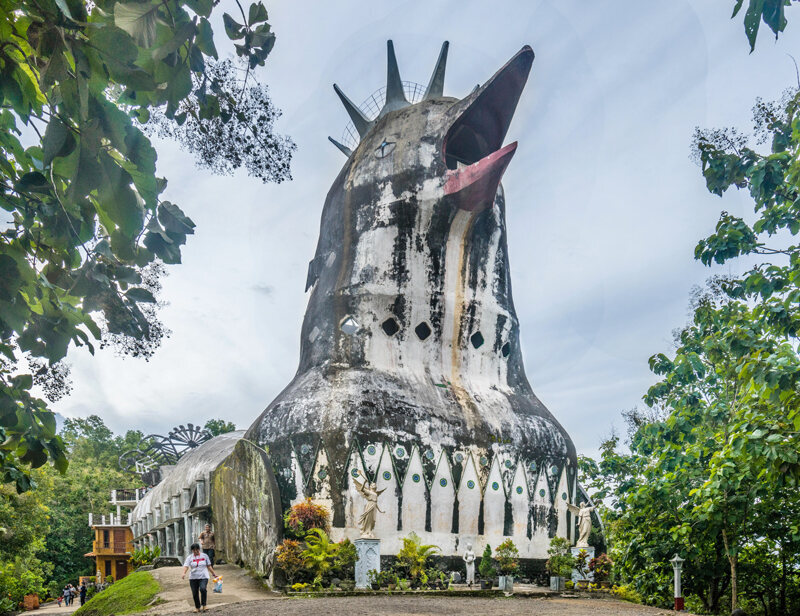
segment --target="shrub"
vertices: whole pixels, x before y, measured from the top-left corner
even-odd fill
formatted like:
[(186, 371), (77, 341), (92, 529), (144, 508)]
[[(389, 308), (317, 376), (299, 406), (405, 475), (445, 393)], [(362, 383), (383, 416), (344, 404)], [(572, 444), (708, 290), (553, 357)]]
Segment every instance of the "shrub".
[(487, 544), (482, 555), (479, 566), (479, 571), (482, 579), (486, 580), (493, 578), (497, 573), (493, 562), (491, 546)]
[(510, 538), (504, 541), (495, 549), (495, 553), (499, 568), (501, 574), (509, 576), (516, 574), (519, 568), (519, 553), (517, 548)]
[(427, 576), (425, 570), (428, 559), (439, 549), (437, 546), (429, 544), (423, 545), (420, 538), (416, 533), (412, 532), (408, 537), (403, 538), (403, 548), (397, 553), (398, 565), (402, 570), (407, 572), (411, 580), (424, 584), (427, 582)]
[(326, 507), (316, 504), (309, 498), (304, 501), (296, 504), (289, 509), (284, 516), (284, 526), (285, 534), (288, 538), (299, 539), (304, 539), (308, 532), (313, 529), (319, 529), (323, 531), (327, 534), (330, 529), (330, 512)]
[(612, 594), (621, 599), (629, 602), (642, 604), (643, 600), (640, 594), (630, 585), (621, 585), (613, 588), (612, 590)]
[(569, 578), (571, 574), (574, 564), (574, 559), (569, 552), (570, 546), (568, 539), (559, 537), (555, 537), (551, 540), (548, 552), (549, 557), (546, 563), (546, 567), (552, 576)]
[(327, 534), (324, 530), (317, 528), (313, 528), (306, 534), (306, 548), (302, 552), (302, 557), (305, 567), (314, 575), (314, 584), (321, 584), (323, 579), (327, 576), (332, 566), (338, 550), (338, 544), (331, 542)]
[(336, 554), (331, 569), (332, 573), (341, 579), (349, 579), (354, 577), (355, 571), (354, 571), (357, 558), (357, 552), (355, 546), (349, 538), (345, 538), (337, 544)]
[(587, 561), (589, 560), (589, 553), (585, 549), (581, 549), (578, 554), (573, 557), (574, 563), (574, 568), (577, 572), (581, 580), (588, 580), (589, 564)]
[(603, 553), (591, 560), (589, 564), (589, 569), (594, 575), (594, 581), (599, 582), (606, 581), (610, 578), (613, 564), (613, 561), (608, 557), (606, 553)]
[(299, 541), (289, 539), (285, 539), (276, 550), (276, 559), (279, 566), (283, 571), (287, 579), (288, 585), (292, 586), (297, 575), (304, 567), (303, 549)]
[(147, 545), (137, 549), (132, 554), (130, 558), (131, 565), (135, 569), (141, 566), (150, 565), (157, 558), (161, 555), (161, 548), (157, 545), (153, 547)]

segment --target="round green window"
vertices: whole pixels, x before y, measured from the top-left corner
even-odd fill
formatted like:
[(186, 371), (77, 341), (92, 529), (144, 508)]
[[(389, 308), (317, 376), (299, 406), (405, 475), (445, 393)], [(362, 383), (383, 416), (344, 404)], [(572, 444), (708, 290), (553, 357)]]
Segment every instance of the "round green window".
[(384, 471), (383, 476), (384, 479), (388, 481), (389, 480), (391, 479), (391, 473), (388, 471)]
[(523, 488), (521, 486), (517, 486), (516, 489), (516, 493), (521, 495), (523, 492)]
[(499, 486), (500, 487), (498, 482), (493, 482), (492, 485), (492, 489), (496, 491), (499, 490)]
[(425, 454), (425, 456), (428, 460), (432, 460), (434, 457), (434, 452), (431, 450), (427, 450)]
[(475, 485), (475, 482), (472, 480), (468, 480), (467, 483), (467, 487), (470, 489), (474, 489)]
[(448, 483), (446, 478), (441, 478), (439, 484), (440, 482), (440, 486), (445, 487), (446, 487)]
[(419, 474), (416, 474), (416, 473), (412, 475), (412, 481), (416, 483), (419, 483), (421, 479)]
[(536, 472), (537, 468), (537, 466), (535, 462), (531, 462), (529, 465), (529, 467), (530, 471), (535, 472)]
[(325, 479), (327, 476), (327, 470), (323, 469), (322, 469), (318, 471), (317, 475), (319, 479)]
[(369, 445), (367, 449), (367, 451), (369, 455), (373, 455), (376, 453), (376, 449), (374, 445)]
[(404, 457), (405, 453), (405, 451), (403, 447), (398, 447), (396, 450), (396, 456), (400, 458)]
[(359, 475), (359, 471), (357, 468), (353, 468), (351, 471), (351, 475), (354, 477), (358, 477)]
[(561, 496), (562, 500), (566, 501), (567, 499), (567, 493), (565, 492), (563, 492)]
[(546, 493), (544, 489), (540, 489), (539, 492), (540, 497), (545, 497)]
[(479, 460), (481, 466), (487, 466), (488, 464), (488, 458), (484, 456), (481, 456)]
[(512, 466), (512, 461), (510, 460), (506, 460), (504, 464), (505, 464), (505, 467), (510, 469)]

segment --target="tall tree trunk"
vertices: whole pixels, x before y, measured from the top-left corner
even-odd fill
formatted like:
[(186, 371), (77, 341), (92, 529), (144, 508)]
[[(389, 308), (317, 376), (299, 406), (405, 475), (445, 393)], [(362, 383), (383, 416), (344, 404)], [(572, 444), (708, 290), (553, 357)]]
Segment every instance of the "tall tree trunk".
[(738, 606), (738, 594), (737, 571), (737, 562), (738, 558), (736, 554), (732, 552), (730, 546), (726, 529), (723, 529), (722, 534), (727, 557), (730, 565), (731, 583), (731, 610), (732, 612), (736, 610)]

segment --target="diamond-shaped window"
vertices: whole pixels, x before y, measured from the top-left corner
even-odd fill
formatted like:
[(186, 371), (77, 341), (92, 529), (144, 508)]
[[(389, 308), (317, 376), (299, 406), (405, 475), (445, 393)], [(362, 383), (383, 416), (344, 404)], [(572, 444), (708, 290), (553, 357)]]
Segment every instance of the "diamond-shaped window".
[(470, 340), (474, 348), (477, 349), (484, 344), (484, 339), (481, 333), (478, 331), (473, 334), (470, 338)]
[(399, 326), (397, 322), (394, 318), (390, 317), (384, 321), (381, 325), (381, 327), (386, 334), (391, 337), (399, 331)]
[(340, 326), (341, 330), (346, 334), (351, 335), (356, 334), (360, 326), (357, 321), (352, 317), (349, 316), (343, 320)]
[(420, 340), (424, 340), (428, 338), (432, 332), (431, 328), (427, 323), (423, 321), (417, 325), (414, 331)]

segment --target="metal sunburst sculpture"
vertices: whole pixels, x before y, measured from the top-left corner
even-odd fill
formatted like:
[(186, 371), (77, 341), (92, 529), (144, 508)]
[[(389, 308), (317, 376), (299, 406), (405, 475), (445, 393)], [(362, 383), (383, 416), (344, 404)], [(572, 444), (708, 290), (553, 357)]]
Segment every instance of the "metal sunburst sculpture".
[(175, 465), (185, 453), (212, 438), (212, 434), (204, 428), (190, 424), (180, 425), (174, 428), (165, 436), (157, 434), (151, 434), (142, 438), (137, 448), (124, 452), (119, 458), (118, 463), (120, 468), (124, 471), (140, 474), (146, 483), (156, 483), (147, 479), (153, 479), (153, 473), (163, 465)]

